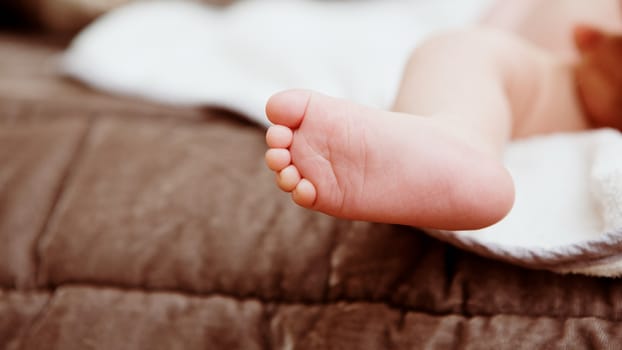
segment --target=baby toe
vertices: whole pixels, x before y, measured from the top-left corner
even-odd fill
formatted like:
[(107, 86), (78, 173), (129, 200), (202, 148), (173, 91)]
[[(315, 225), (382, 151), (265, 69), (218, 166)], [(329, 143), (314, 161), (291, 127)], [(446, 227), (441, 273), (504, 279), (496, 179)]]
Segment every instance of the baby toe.
[(310, 99), (312, 94), (310, 91), (302, 90), (288, 90), (276, 94), (270, 98), (266, 106), (266, 113), (270, 122), (287, 126), (291, 128), (297, 128), (302, 121)]
[(303, 180), (299, 181), (295, 189), (293, 190), (292, 195), (294, 202), (303, 207), (309, 208), (313, 205), (315, 201), (317, 196), (317, 192), (315, 186), (311, 182), (306, 179), (301, 179)]
[(287, 148), (291, 145), (293, 138), (293, 133), (291, 129), (281, 125), (272, 125), (268, 130), (266, 134), (266, 142), (269, 147), (274, 148)]
[(286, 167), (278, 173), (277, 178), (277, 183), (280, 188), (285, 192), (289, 192), (293, 191), (301, 180), (300, 174), (298, 170), (294, 165), (291, 165)]
[(281, 171), (291, 163), (291, 154), (288, 149), (280, 148), (272, 148), (267, 151), (265, 155), (265, 160), (268, 168), (274, 171)]

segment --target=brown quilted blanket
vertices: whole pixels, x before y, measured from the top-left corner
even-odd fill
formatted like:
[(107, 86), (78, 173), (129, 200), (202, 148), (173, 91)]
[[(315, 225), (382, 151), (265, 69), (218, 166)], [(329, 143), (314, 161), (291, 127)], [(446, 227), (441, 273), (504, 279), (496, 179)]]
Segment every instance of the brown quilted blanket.
[(532, 271), (481, 258), (443, 244), (411, 228), (340, 220), (297, 208), (273, 184), (272, 174), (263, 166), (263, 131), (222, 111), (177, 109), (101, 95), (54, 76), (54, 56), (65, 43), (7, 33), (0, 35), (0, 349), (396, 349), (419, 348), (529, 349), (540, 348), (622, 348), (622, 281)]

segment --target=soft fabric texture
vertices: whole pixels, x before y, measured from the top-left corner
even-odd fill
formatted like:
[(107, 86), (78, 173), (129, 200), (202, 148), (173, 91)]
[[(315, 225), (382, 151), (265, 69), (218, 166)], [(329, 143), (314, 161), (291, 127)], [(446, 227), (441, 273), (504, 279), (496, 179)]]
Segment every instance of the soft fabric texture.
[(273, 176), (260, 159), (265, 150), (263, 130), (219, 110), (175, 108), (97, 93), (57, 77), (51, 60), (63, 47), (44, 39), (0, 34), (0, 265), (0, 349), (16, 350), (131, 349), (298, 349), (353, 349), (370, 350), (471, 348), (476, 349), (540, 349), (571, 348), (614, 349), (622, 347), (622, 280), (534, 271), (478, 256), (439, 241), (408, 227), (341, 220), (298, 208), (272, 184)]
[(410, 52), (421, 39), (435, 30), (460, 25), (472, 20), (485, 9), (490, 0), (448, 1), (405, 1), (328, 2), (316, 1), (249, 1), (237, 3), (225, 9), (206, 6), (193, 2), (161, 1), (131, 4), (100, 19), (78, 36), (63, 59), (63, 67), (67, 74), (102, 90), (145, 97), (156, 100), (185, 105), (217, 105), (235, 110), (263, 125), (269, 124), (264, 113), (265, 102), (276, 91), (297, 87), (309, 88), (383, 109), (390, 105), (396, 93), (404, 64)]
[(618, 267), (622, 245), (622, 194), (619, 187), (622, 182), (622, 163), (619, 156), (622, 152), (622, 135), (617, 130), (603, 129), (590, 132), (535, 137), (513, 143), (506, 152), (505, 161), (516, 182), (516, 202), (510, 214), (502, 221), (485, 229), (469, 232), (429, 231), (433, 235), (488, 256), (494, 257), (526, 266), (550, 269), (561, 272), (574, 272), (616, 277), (622, 270)]
[[(63, 58), (63, 66), (66, 73), (91, 85), (106, 90), (180, 104), (223, 106), (234, 110), (264, 125), (268, 124), (262, 109), (271, 93), (287, 88), (306, 87), (381, 108), (388, 108), (395, 94), (404, 62), (416, 43), (434, 30), (471, 22), (488, 7), (488, 1), (460, 2), (460, 8), (450, 1), (430, 2), (412, 1), (408, 2), (356, 3), (241, 3), (223, 11), (191, 3), (161, 2), (128, 6), (103, 18), (81, 34)], [(435, 236), (484, 255), (535, 268), (609, 276), (621, 274), (616, 255), (622, 252), (621, 173), (622, 136), (616, 131), (607, 130), (571, 135), (556, 135), (515, 142), (506, 153), (506, 162), (516, 182), (517, 196), (515, 208), (503, 221), (489, 228), (473, 232), (429, 232)]]

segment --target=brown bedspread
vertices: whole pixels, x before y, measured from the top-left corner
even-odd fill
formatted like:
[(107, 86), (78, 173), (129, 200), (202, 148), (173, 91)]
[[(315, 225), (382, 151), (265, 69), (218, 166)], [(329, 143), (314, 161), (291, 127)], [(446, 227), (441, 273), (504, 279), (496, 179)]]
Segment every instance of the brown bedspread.
[(590, 348), (620, 348), (622, 339), (622, 281), (531, 271), (474, 256), (436, 241), (411, 228), (340, 220), (297, 208), (273, 184), (272, 174), (263, 167), (263, 130), (215, 110), (176, 109), (98, 94), (54, 76), (53, 57), (63, 47), (48, 40), (0, 34), (0, 349), (332, 349), (473, 348), (477, 349)]

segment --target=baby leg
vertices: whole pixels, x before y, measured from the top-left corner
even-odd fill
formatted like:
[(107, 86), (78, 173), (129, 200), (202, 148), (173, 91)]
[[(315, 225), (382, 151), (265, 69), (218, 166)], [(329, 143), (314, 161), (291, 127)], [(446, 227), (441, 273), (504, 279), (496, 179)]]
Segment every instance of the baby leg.
[[(294, 201), (301, 206), (344, 218), (444, 229), (474, 229), (493, 224), (505, 216), (513, 204), (514, 192), (512, 180), (500, 161), (500, 153), (512, 134), (514, 115), (527, 113), (534, 90), (527, 86), (530, 80), (508, 73), (515, 65), (528, 67), (522, 70), (537, 74), (531, 61), (537, 61), (530, 52), (514, 40), (498, 33), (481, 30), (471, 30), (465, 32), (446, 34), (433, 39), (416, 51), (407, 69), (394, 112), (381, 111), (307, 91), (288, 91), (272, 96), (266, 107), (268, 117), (275, 125), (267, 132), (267, 142), (270, 148), (265, 156), (268, 166), (277, 173), (277, 182), (284, 191), (292, 192)], [(523, 55), (527, 62), (514, 59)]]
[(412, 55), (403, 75), (402, 83), (393, 107), (394, 111), (431, 117), (446, 130), (469, 145), (493, 156), (500, 157), (507, 143), (516, 133), (520, 134), (536, 110), (538, 100), (541, 96), (543, 81), (539, 78), (548, 77), (555, 63), (550, 56), (530, 45), (516, 36), (496, 30), (472, 29), (438, 35), (425, 43)]

